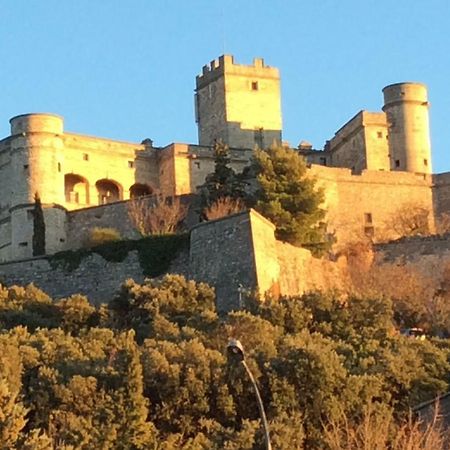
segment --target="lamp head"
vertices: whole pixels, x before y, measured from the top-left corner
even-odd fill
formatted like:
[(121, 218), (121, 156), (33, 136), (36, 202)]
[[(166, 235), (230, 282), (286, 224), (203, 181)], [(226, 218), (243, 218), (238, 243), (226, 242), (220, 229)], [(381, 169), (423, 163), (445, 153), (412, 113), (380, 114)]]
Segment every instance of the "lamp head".
[(235, 360), (239, 361), (243, 361), (245, 357), (244, 353), (244, 349), (240, 341), (236, 339), (230, 339), (228, 344), (227, 347), (227, 352), (229, 357)]

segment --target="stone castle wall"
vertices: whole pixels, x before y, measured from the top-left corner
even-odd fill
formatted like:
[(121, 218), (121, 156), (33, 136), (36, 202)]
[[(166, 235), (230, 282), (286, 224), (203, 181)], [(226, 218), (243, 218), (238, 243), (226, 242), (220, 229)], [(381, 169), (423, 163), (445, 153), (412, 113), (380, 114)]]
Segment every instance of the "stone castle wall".
[(253, 250), (253, 244), (251, 226), (251, 216), (246, 212), (230, 217), (200, 224), (191, 230), (189, 266), (191, 277), (199, 281), (207, 282), (215, 287), (218, 300), (218, 310), (225, 311), (239, 308), (239, 288), (246, 290), (251, 290), (255, 288), (257, 282), (256, 265)]
[(434, 183), (433, 190), (433, 204), (434, 208), (435, 216), (438, 220), (444, 215), (450, 216), (450, 171), (445, 173), (439, 174), (433, 176)]
[[(308, 250), (277, 241), (274, 236), (274, 226), (255, 211), (251, 210), (225, 218), (196, 225), (191, 232), (189, 254), (182, 252), (172, 264), (169, 272), (183, 274), (193, 279), (206, 282), (215, 287), (219, 311), (223, 312), (239, 308), (242, 294), (257, 288), (261, 296), (268, 294), (276, 297), (280, 295), (297, 295), (313, 290), (327, 290), (334, 289), (345, 291), (353, 286), (348, 260), (344, 256), (335, 260), (314, 258)], [(136, 251), (131, 251), (122, 262), (111, 262), (94, 253), (80, 260), (78, 265), (69, 269), (64, 260), (44, 257), (0, 264), (0, 279), (5, 285), (33, 283), (56, 299), (78, 293), (86, 295), (94, 303), (106, 302), (113, 298), (123, 281), (130, 278), (142, 283), (144, 277)], [(444, 269), (450, 265), (450, 234), (442, 236), (405, 239), (375, 247), (375, 264), (393, 264), (410, 266), (435, 279), (441, 276)]]
[(92, 303), (98, 304), (110, 301), (118, 291), (124, 281), (131, 278), (138, 282), (142, 282), (144, 278), (138, 257), (137, 252), (130, 252), (124, 261), (117, 263), (105, 261), (99, 254), (94, 254), (84, 259), (75, 270), (65, 270), (63, 265), (52, 266), (46, 258), (34, 258), (16, 262), (0, 263), (0, 281), (7, 285), (25, 285), (32, 283), (55, 299), (64, 298), (77, 293), (87, 296)]
[[(360, 175), (351, 173), (349, 169), (312, 166), (310, 174), (316, 178), (318, 185), (323, 188), (325, 196), (324, 207), (327, 211), (327, 217), (330, 231), (335, 232), (338, 241), (338, 245), (359, 240), (365, 236), (371, 236), (378, 240), (394, 239), (400, 236), (392, 229), (392, 225), (401, 210), (422, 207), (432, 212), (432, 179), (431, 175), (401, 172), (363, 171)], [(430, 214), (430, 230), (434, 230), (434, 223), (433, 214)]]
[(129, 201), (123, 201), (96, 207), (86, 208), (72, 211), (68, 213), (67, 228), (67, 249), (75, 249), (85, 247), (89, 239), (91, 232), (94, 228), (115, 228), (120, 234), (121, 238), (126, 239), (137, 239), (141, 237), (130, 220), (128, 210)]

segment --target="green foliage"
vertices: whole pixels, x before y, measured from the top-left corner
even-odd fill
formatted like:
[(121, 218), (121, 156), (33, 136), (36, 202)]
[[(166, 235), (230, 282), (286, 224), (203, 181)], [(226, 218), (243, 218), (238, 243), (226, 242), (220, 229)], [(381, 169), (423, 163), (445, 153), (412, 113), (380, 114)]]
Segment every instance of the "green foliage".
[(32, 244), (33, 256), (38, 256), (45, 254), (46, 241), (45, 243), (45, 223), (43, 211), (41, 201), (39, 196), (36, 191), (34, 198), (35, 201), (33, 211), (33, 229)]
[(313, 178), (307, 175), (306, 164), (302, 157), (292, 150), (281, 146), (274, 146), (266, 150), (256, 150), (252, 162), (252, 170), (256, 175), (258, 188), (254, 196), (254, 206), (257, 211), (270, 220), (276, 225), (276, 237), (297, 246), (301, 246), (311, 249), (314, 253), (318, 254), (329, 249), (332, 242), (326, 231), (326, 225), (324, 221), (326, 213), (321, 207), (324, 198), (322, 190), (318, 189)]
[(239, 338), (245, 347), (246, 361), (259, 385), (269, 422), (273, 447), (284, 450), (333, 448), (331, 438), (345, 443), (345, 431), (362, 430), (368, 409), (373, 411), (374, 423), (381, 426), (383, 414), (389, 417), (389, 432), (382, 437), (393, 448), (399, 433), (408, 433), (401, 425), (411, 406), (447, 390), (450, 370), (450, 342), (445, 339), (420, 341), (406, 338), (396, 333), (392, 303), (384, 298), (343, 298), (333, 293), (317, 293), (262, 302), (249, 301), (247, 310), (230, 313), (219, 319), (215, 309), (214, 291), (206, 284), (189, 281), (179, 275), (167, 275), (158, 280), (150, 279), (142, 284), (128, 281), (113, 301), (97, 309), (80, 295), (54, 301), (33, 286), (0, 289), (0, 439), (5, 448), (44, 449), (201, 449), (256, 450), (264, 445), (254, 391), (242, 364), (229, 364), (225, 349), (229, 338)]
[(95, 227), (90, 230), (87, 244), (89, 247), (93, 247), (101, 245), (110, 242), (122, 240), (119, 231), (114, 228)]
[(95, 253), (100, 254), (106, 261), (119, 262), (124, 261), (130, 251), (138, 251), (139, 261), (144, 275), (155, 277), (167, 272), (173, 259), (177, 256), (180, 251), (188, 246), (188, 234), (181, 234), (175, 235), (171, 234), (169, 235), (159, 235), (149, 236), (139, 240), (112, 241), (89, 249), (82, 249), (59, 252), (53, 255), (48, 256), (47, 258), (52, 268), (61, 268), (69, 272), (76, 270), (84, 259)]
[(245, 189), (246, 183), (243, 181), (242, 176), (238, 175), (230, 166), (231, 159), (228, 146), (220, 142), (215, 144), (214, 151), (215, 166), (213, 172), (207, 176), (205, 182), (201, 188), (201, 204), (202, 210), (207, 209), (221, 199), (229, 198), (233, 200), (243, 199), (245, 196)]

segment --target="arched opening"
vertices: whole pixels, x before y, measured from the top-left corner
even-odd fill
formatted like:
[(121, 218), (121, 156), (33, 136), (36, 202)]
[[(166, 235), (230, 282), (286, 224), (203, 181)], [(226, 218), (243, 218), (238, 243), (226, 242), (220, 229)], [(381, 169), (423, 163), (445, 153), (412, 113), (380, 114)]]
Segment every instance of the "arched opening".
[(153, 192), (152, 188), (147, 185), (143, 184), (136, 183), (130, 187), (130, 198), (135, 198), (144, 196), (151, 195)]
[(114, 182), (115, 181), (103, 179), (96, 182), (96, 186), (98, 193), (98, 201), (99, 205), (107, 204), (121, 200), (121, 189), (118, 183)]
[(78, 175), (72, 174), (66, 174), (64, 178), (65, 188), (65, 198), (67, 203), (82, 204), (89, 204), (89, 185), (86, 179)]

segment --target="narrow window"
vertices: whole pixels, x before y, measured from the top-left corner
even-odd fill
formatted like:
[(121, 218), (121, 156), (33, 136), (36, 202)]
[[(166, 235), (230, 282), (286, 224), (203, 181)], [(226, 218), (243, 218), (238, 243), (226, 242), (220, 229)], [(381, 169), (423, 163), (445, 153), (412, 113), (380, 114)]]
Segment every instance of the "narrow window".
[(28, 246), (28, 242), (21, 242), (20, 241), (19, 246), (24, 247)]
[(128, 161), (128, 168), (134, 168), (134, 161)]
[(382, 138), (383, 137), (383, 133), (380, 131), (377, 132), (377, 137), (380, 138)]
[(400, 160), (395, 160), (395, 166), (396, 168), (400, 167)]
[(251, 88), (253, 91), (257, 91), (259, 88), (258, 82), (257, 81), (253, 81), (251, 84)]
[(62, 163), (58, 162), (57, 167), (58, 168), (58, 172), (61, 172), (61, 164)]
[(259, 128), (261, 129), (254, 130), (254, 141), (258, 148), (262, 149), (264, 144), (263, 129), (264, 128)]
[(87, 153), (83, 153), (83, 160), (85, 161), (89, 161), (89, 155)]
[(364, 217), (365, 224), (372, 224), (372, 213), (366, 213), (365, 212)]
[(424, 166), (428, 166), (428, 160), (426, 159), (423, 160)]

